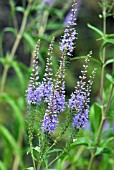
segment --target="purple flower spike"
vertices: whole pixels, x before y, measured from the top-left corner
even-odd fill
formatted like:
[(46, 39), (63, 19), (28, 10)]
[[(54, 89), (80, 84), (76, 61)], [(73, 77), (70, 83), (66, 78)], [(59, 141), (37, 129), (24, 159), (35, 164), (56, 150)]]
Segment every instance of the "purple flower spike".
[[(75, 19), (77, 19), (78, 13), (79, 12), (82, 1), (83, 0), (77, 0), (76, 3), (77, 1), (76, 9), (77, 9), (75, 13)], [(64, 22), (65, 26), (68, 26), (68, 23), (71, 17), (72, 11), (70, 10), (65, 18)]]
[(43, 88), (43, 92), (44, 102), (48, 103), (49, 101), (50, 96), (52, 91), (53, 82), (52, 81), (52, 74), (53, 76), (52, 67), (52, 56), (51, 55), (53, 51), (54, 38), (53, 38), (50, 45), (49, 44), (48, 55), (49, 57), (47, 59), (46, 67), (44, 76), (42, 84)]
[(32, 74), (31, 72), (30, 80), (28, 88), (26, 92), (27, 92), (26, 99), (27, 97), (27, 103), (28, 105), (32, 104), (36, 104), (36, 99), (37, 101), (36, 96), (36, 92), (35, 92), (38, 86), (39, 86), (39, 81), (38, 83), (39, 78), (38, 73), (38, 65), (37, 67), (38, 63), (38, 54), (40, 43), (40, 41), (37, 42), (35, 53), (34, 51), (33, 65)]
[(71, 111), (72, 112), (73, 110), (73, 113), (76, 112), (74, 115), (73, 121), (72, 123), (73, 127), (75, 127), (79, 129), (84, 126), (87, 121), (88, 117), (89, 107), (88, 103), (90, 102), (90, 96), (91, 88), (93, 81), (93, 79), (95, 75), (95, 70), (93, 70), (92, 75), (87, 83), (86, 82), (86, 76), (87, 70), (89, 59), (91, 56), (91, 52), (85, 60), (86, 64), (87, 65), (83, 65), (84, 69), (84, 70), (80, 72), (82, 72), (82, 76), (78, 77), (80, 78), (80, 81), (77, 82), (77, 87), (76, 85), (74, 93), (71, 94), (71, 98), (70, 98), (68, 103), (68, 107)]
[(56, 114), (54, 115), (49, 114), (45, 114), (44, 119), (42, 126), (42, 131), (45, 132), (51, 133), (55, 131), (58, 121), (57, 120), (57, 115)]
[(84, 112), (82, 113), (78, 112), (80, 113), (75, 114), (74, 118), (73, 119), (72, 125), (73, 127), (77, 127), (77, 129), (79, 129), (85, 125), (85, 124), (88, 120), (88, 113), (89, 111), (88, 110), (84, 110)]
[(27, 97), (26, 95), (27, 103), (28, 105), (35, 104), (36, 104), (36, 98), (33, 88), (34, 90), (34, 87), (29, 85), (29, 86), (27, 90)]
[(62, 53), (66, 51), (67, 55), (70, 56), (71, 56), (74, 49), (74, 41), (76, 38), (76, 33), (77, 35), (75, 28), (74, 28), (76, 24), (76, 17), (75, 17), (77, 9), (76, 8), (76, 4), (75, 0), (74, 0), (74, 4), (73, 2), (71, 13), (70, 18), (68, 22), (67, 28), (65, 29), (64, 34), (61, 41), (60, 46), (60, 50)]
[(48, 107), (44, 116), (44, 120), (42, 126), (42, 130), (43, 132), (46, 131), (49, 133), (51, 133), (55, 131), (58, 121), (57, 118), (58, 114), (64, 110), (65, 96), (60, 85), (61, 83), (60, 79), (61, 75), (60, 72), (61, 74), (61, 66), (55, 77), (53, 84), (52, 92), (51, 93), (48, 104)]

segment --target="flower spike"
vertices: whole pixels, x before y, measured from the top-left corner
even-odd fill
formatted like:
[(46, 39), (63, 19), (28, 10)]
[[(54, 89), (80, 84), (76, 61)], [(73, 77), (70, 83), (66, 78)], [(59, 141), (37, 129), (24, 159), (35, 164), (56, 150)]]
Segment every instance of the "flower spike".
[(64, 33), (64, 34), (61, 41), (60, 46), (60, 50), (62, 53), (66, 51), (66, 52), (68, 56), (72, 56), (72, 53), (74, 49), (74, 41), (76, 38), (76, 33), (77, 35), (75, 28), (74, 28), (76, 24), (76, 15), (75, 15), (77, 10), (76, 7), (77, 3), (74, 1), (76, 0), (74, 0), (71, 11), (70, 19), (68, 23), (68, 25), (65, 30)]
[(33, 67), (32, 72), (30, 78), (30, 80), (28, 88), (26, 92), (27, 92), (27, 96), (26, 94), (27, 98), (27, 102), (29, 105), (32, 104), (36, 104), (36, 98), (35, 91), (39, 84), (38, 82), (39, 78), (38, 73), (38, 55), (40, 44), (40, 40), (39, 40), (36, 45), (36, 50), (34, 51), (33, 62)]

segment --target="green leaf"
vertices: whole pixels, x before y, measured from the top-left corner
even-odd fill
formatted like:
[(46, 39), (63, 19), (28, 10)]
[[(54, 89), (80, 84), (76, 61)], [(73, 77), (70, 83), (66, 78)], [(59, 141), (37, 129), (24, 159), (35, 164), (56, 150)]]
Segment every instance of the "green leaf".
[(78, 57), (74, 57), (69, 60), (74, 60), (85, 59), (88, 57), (86, 56), (76, 56)]
[(17, 30), (15, 28), (11, 27), (7, 27), (3, 29), (3, 32), (10, 32), (13, 33), (16, 37), (17, 34)]
[(4, 66), (5, 62), (5, 57), (1, 57), (0, 60), (0, 61)]
[(114, 34), (106, 34), (106, 38), (113, 38), (114, 36)]
[(90, 111), (89, 117), (91, 126), (93, 132), (97, 133), (98, 131), (98, 130), (100, 123), (102, 114), (102, 110), (100, 105), (97, 104), (99, 103), (95, 103), (91, 106)]
[(40, 151), (40, 147), (36, 146), (35, 148), (32, 148), (39, 153)]
[(47, 152), (48, 153), (60, 152), (64, 150), (63, 149), (54, 149)]
[(40, 10), (42, 11), (43, 9), (43, 5), (38, 5), (34, 4), (36, 5), (33, 4), (30, 9), (31, 13), (32, 12)]
[(36, 48), (35, 47), (36, 42), (34, 40), (30, 34), (26, 32), (24, 32), (23, 36), (27, 42), (28, 42), (32, 49)]
[(3, 162), (1, 160), (0, 163), (0, 170), (7, 170)]
[(60, 24), (53, 22), (49, 23), (46, 27), (47, 30), (53, 30), (60, 29), (63, 25), (64, 24)]
[(14, 69), (18, 77), (20, 84), (20, 88), (22, 89), (22, 93), (23, 91), (24, 93), (25, 85), (24, 81), (25, 83), (23, 75), (17, 61), (13, 61), (12, 60), (11, 65)]
[(112, 84), (114, 84), (114, 76), (110, 74), (109, 75), (107, 72), (106, 77)]
[(24, 13), (25, 9), (21, 6), (17, 6), (16, 9), (16, 11), (23, 13)]
[(61, 10), (59, 9), (54, 9), (54, 13), (56, 14), (59, 19), (63, 19), (63, 14)]
[(103, 51), (106, 46), (110, 44), (114, 45), (114, 39), (105, 39), (105, 40), (102, 44), (100, 50), (100, 58), (102, 62), (103, 55)]
[(106, 66), (111, 63), (114, 63), (114, 59), (110, 59), (106, 61), (104, 65), (105, 66)]
[[(74, 60), (85, 59), (88, 57), (86, 56), (76, 56), (78, 57), (74, 57), (69, 60)], [(94, 58), (90, 58), (91, 61), (93, 61), (101, 66), (102, 64), (103, 63), (99, 60)]]
[(0, 60), (0, 62), (4, 65), (8, 65), (10, 68), (11, 64), (10, 60), (10, 56), (9, 52), (7, 52), (5, 57), (1, 57)]
[(16, 154), (17, 154), (18, 158), (21, 159), (21, 155), (20, 150), (17, 143), (16, 142), (14, 138), (8, 130), (2, 125), (0, 125), (0, 132), (5, 139), (10, 145), (12, 147), (12, 151)]
[(79, 145), (83, 145), (90, 146), (91, 145), (91, 141), (89, 139), (85, 138), (81, 137), (83, 138), (78, 138), (76, 141), (71, 144), (71, 147), (75, 147)]
[(97, 147), (97, 150), (95, 155), (100, 155), (105, 153), (106, 154), (113, 154), (114, 156), (114, 152), (111, 147), (103, 147), (105, 148), (101, 147)]
[(104, 34), (103, 32), (94, 26), (90, 25), (92, 24), (87, 24), (88, 27), (93, 30), (97, 33), (102, 37)]
[(112, 128), (109, 128), (109, 129), (102, 132), (101, 134), (101, 138), (107, 137), (108, 135), (112, 133)]
[(17, 63), (20, 68), (28, 74), (32, 73), (31, 72), (31, 69), (27, 67), (27, 66), (22, 63), (18, 61), (18, 63)]
[(28, 167), (30, 168), (25, 168), (28, 170), (34, 170), (34, 167)]
[(97, 151), (96, 151), (95, 155), (99, 155), (103, 152), (103, 148), (101, 147), (97, 147)]
[(102, 141), (100, 145), (104, 147), (106, 147), (106, 145), (110, 142), (114, 140), (114, 137), (110, 137)]
[(11, 96), (6, 93), (2, 93), (0, 96), (0, 102), (4, 100), (11, 106), (14, 112), (13, 113), (14, 115), (17, 119), (19, 121), (20, 127), (22, 127), (23, 132), (24, 130), (24, 121), (22, 113), (18, 106), (18, 105), (13, 97)]

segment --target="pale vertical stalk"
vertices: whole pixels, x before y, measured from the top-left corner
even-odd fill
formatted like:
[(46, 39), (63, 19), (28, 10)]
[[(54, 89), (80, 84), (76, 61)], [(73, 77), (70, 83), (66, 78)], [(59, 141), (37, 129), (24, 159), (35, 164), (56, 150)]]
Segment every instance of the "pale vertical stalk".
[(40, 28), (39, 29), (38, 34), (41, 38), (43, 36), (45, 31), (48, 18), (49, 13), (48, 10), (45, 10), (43, 14), (42, 20), (40, 24)]
[[(9, 59), (9, 63), (13, 60), (19, 44), (25, 30), (26, 25), (28, 16), (30, 9), (31, 5), (31, 1), (29, 4), (28, 2), (28, 5), (24, 13), (24, 15), (22, 21), (21, 26), (16, 38), (13, 46), (9, 56), (10, 56)], [(8, 64), (4, 66), (4, 68), (1, 81), (1, 92), (5, 91), (4, 90), (5, 82), (6, 82), (7, 74), (9, 69), (9, 65)]]
[[(105, 68), (104, 63), (105, 65), (106, 52), (106, 48), (104, 48), (103, 53), (102, 60), (103, 66), (102, 64), (101, 77), (101, 85), (100, 92), (102, 103), (102, 116), (100, 124), (96, 138), (95, 143), (95, 145), (92, 153), (91, 154), (90, 162), (89, 163), (88, 170), (91, 170), (92, 169), (92, 165), (94, 160), (97, 149), (97, 146), (99, 142), (100, 137), (103, 127), (104, 123), (106, 119), (106, 115), (104, 114), (106, 114), (106, 110), (104, 108), (104, 100), (103, 96), (104, 82), (104, 74)], [(106, 0), (103, 0), (102, 5), (103, 3), (103, 12), (102, 10), (103, 18), (103, 32), (105, 36), (106, 32)]]
[[(12, 169), (13, 170), (18, 170), (20, 161), (18, 155), (15, 155), (13, 164)], [(18, 141), (17, 142), (20, 149), (22, 145), (23, 135), (21, 128), (19, 131)]]

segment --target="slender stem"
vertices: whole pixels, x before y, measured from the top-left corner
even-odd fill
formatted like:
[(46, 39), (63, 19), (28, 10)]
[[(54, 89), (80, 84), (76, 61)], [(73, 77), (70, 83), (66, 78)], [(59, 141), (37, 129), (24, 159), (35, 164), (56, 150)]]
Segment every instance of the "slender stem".
[[(17, 49), (21, 39), (26, 26), (27, 20), (31, 5), (31, 3), (29, 3), (24, 13), (24, 14), (21, 25), (20, 29), (15, 40), (14, 44), (10, 53), (9, 63), (13, 60)], [(4, 90), (4, 88), (6, 80), (9, 67), (8, 63), (7, 65), (4, 66), (4, 68), (1, 81), (1, 92), (5, 91)]]
[[(98, 133), (95, 141), (95, 145), (92, 153), (91, 154), (90, 162), (89, 163), (88, 170), (91, 170), (92, 169), (92, 165), (95, 157), (97, 155), (95, 155), (97, 150), (97, 146), (99, 142), (101, 133), (103, 128), (104, 122), (105, 124), (106, 116), (107, 108), (105, 111), (104, 108), (104, 100), (103, 96), (104, 82), (104, 73), (105, 69), (104, 65), (106, 56), (106, 51), (105, 47), (103, 51), (102, 64), (103, 62), (101, 73), (101, 85), (100, 92), (102, 103), (102, 117), (98, 131)], [(102, 4), (103, 2), (103, 30), (105, 36), (106, 33), (106, 0), (103, 0)], [(109, 103), (108, 101), (107, 106)], [(110, 96), (109, 99), (110, 101)]]
[(88, 170), (92, 170), (91, 169), (95, 156), (95, 154), (97, 150), (97, 146), (99, 142), (100, 136), (100, 135), (102, 131), (103, 126), (106, 119), (105, 117), (103, 118), (102, 118), (98, 132), (98, 133), (95, 144), (94, 149), (91, 155), (90, 162), (89, 163)]
[(74, 128), (74, 131), (69, 138), (68, 144), (67, 142), (65, 149), (64, 147), (64, 149), (56, 158), (52, 160), (53, 161), (49, 163), (48, 166), (48, 167), (54, 163), (56, 161), (66, 152), (67, 152), (67, 151), (70, 147), (71, 144), (74, 137), (75, 134), (76, 136), (76, 132)]
[(114, 83), (111, 88), (108, 100), (107, 106), (105, 110), (105, 113), (107, 113), (109, 109), (111, 103), (113, 91), (114, 89)]
[(73, 164), (77, 165), (76, 164), (76, 163), (79, 159), (81, 155), (85, 148), (86, 147), (82, 145), (83, 146), (79, 146), (81, 147), (78, 149), (76, 156), (75, 154), (73, 161), (72, 159)]
[[(101, 98), (103, 101), (103, 94), (104, 80), (104, 71), (105, 67), (104, 66), (106, 55), (106, 48), (104, 48), (103, 53), (102, 63), (103, 63), (102, 67), (101, 76), (101, 90), (100, 95), (101, 93)], [(105, 0), (103, 0), (103, 13), (102, 11), (103, 15), (103, 32), (105, 36), (106, 33), (106, 4)], [(104, 106), (104, 101), (103, 104)]]
[(101, 134), (104, 123), (106, 119), (106, 113), (108, 112), (110, 105), (112, 97), (113, 92), (112, 94), (114, 87), (114, 83), (111, 88), (110, 93), (108, 99), (107, 106), (105, 110), (104, 111), (104, 106), (103, 109), (102, 114), (102, 118), (98, 132), (96, 140), (94, 149), (92, 155), (91, 153), (91, 157), (89, 165), (88, 170), (91, 170), (92, 164), (94, 160), (96, 151), (97, 150), (97, 146), (100, 138), (100, 134)]
[(44, 34), (45, 30), (48, 18), (49, 13), (48, 10), (45, 10), (43, 14), (42, 21), (41, 21), (39, 30), (38, 34), (41, 38)]
[(31, 155), (34, 168), (34, 170), (36, 170), (36, 165), (35, 164), (33, 152), (33, 147), (31, 142), (30, 146), (31, 150)]
[[(12, 165), (12, 170), (18, 170), (19, 166), (19, 158), (17, 154), (16, 154), (14, 158), (13, 167)], [(21, 148), (23, 137), (22, 129), (20, 128), (19, 132), (18, 141), (17, 142), (20, 148)]]

